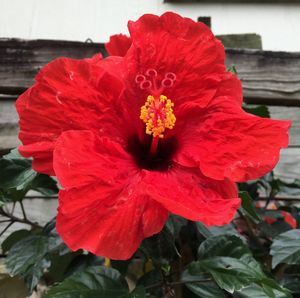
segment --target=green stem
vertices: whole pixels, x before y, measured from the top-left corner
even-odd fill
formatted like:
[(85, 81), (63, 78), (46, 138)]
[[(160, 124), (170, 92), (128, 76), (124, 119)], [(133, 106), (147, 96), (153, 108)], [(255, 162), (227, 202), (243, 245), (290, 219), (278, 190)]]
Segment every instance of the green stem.
[(24, 218), (19, 218), (15, 216), (12, 214), (10, 214), (6, 212), (2, 209), (0, 209), (0, 215), (1, 215), (10, 219), (11, 222), (17, 222), (27, 224), (32, 226), (33, 227), (37, 228), (41, 228), (43, 227), (38, 224), (29, 220), (30, 219)]

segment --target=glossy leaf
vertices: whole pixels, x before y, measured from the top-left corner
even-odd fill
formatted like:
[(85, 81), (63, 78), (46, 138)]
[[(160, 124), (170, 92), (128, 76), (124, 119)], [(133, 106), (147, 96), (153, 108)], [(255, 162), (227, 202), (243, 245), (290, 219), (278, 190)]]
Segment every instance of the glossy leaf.
[(223, 292), (214, 281), (209, 279), (205, 274), (201, 274), (193, 275), (189, 270), (185, 270), (182, 275), (181, 279), (185, 284), (185, 285), (188, 289), (199, 297), (204, 298), (217, 298), (215, 297), (221, 298), (225, 297), (224, 293)]
[(39, 235), (34, 235), (25, 238), (18, 242), (13, 245), (9, 251), (8, 255), (6, 259), (6, 265), (8, 270), (11, 275), (21, 275), (25, 280), (28, 287), (31, 292), (37, 284), (45, 269), (50, 267), (50, 263), (45, 257), (47, 253), (48, 249), (48, 241), (47, 237)]
[(240, 237), (242, 236), (240, 235), (232, 224), (229, 224), (221, 226), (214, 226), (208, 227), (202, 223), (200, 222), (195, 222), (196, 227), (199, 233), (203, 235), (206, 239), (207, 238), (214, 236), (222, 235), (226, 234), (227, 235), (236, 235)]
[(3, 157), (0, 161), (0, 188), (7, 189), (14, 188), (18, 190), (26, 188), (34, 179), (38, 175), (31, 167), (31, 161), (20, 156), (16, 148), (8, 154)]
[(275, 268), (278, 264), (282, 263), (291, 264), (300, 264), (300, 229), (294, 229), (296, 230), (291, 230), (281, 234), (275, 238), (273, 244), (271, 245), (271, 249), (270, 253), (273, 257), (272, 262), (272, 267)]
[(55, 218), (46, 224), (46, 225), (43, 230), (43, 233), (47, 236), (48, 240), (48, 252), (56, 252), (60, 255), (63, 255), (71, 252), (71, 251), (65, 244), (57, 232), (56, 227), (56, 220)]
[(0, 206), (6, 205), (5, 203), (13, 201), (18, 201), (23, 199), (29, 190), (34, 190), (44, 195), (49, 196), (57, 195), (58, 191), (57, 182), (53, 178), (43, 174), (40, 174), (33, 170), (31, 166), (32, 163), (30, 159), (23, 158), (18, 152), (16, 148), (8, 154), (3, 157), (0, 161)]
[(30, 189), (34, 190), (46, 196), (52, 196), (57, 195), (58, 191), (57, 183), (52, 177), (42, 174), (38, 174), (34, 180), (32, 182), (30, 186)]
[(3, 253), (4, 253), (8, 252), (13, 245), (19, 241), (29, 236), (30, 235), (30, 231), (26, 230), (19, 230), (12, 233), (3, 241), (1, 246), (2, 248)]
[(249, 286), (238, 291), (234, 293), (234, 297), (239, 298), (292, 298), (291, 294), (288, 292), (283, 292), (272, 288), (265, 285), (264, 286), (260, 286), (256, 284), (253, 284)]
[(199, 245), (198, 254), (198, 260), (204, 260), (211, 257), (219, 256), (223, 256), (239, 258), (247, 254), (251, 254), (248, 248), (242, 240), (238, 237), (234, 235), (222, 235), (220, 236), (214, 236), (207, 239)]
[[(75, 274), (67, 278), (60, 284), (49, 289), (47, 293), (42, 298), (89, 298), (93, 297), (118, 298), (126, 298), (128, 297), (133, 298), (134, 296), (130, 297), (129, 292), (124, 280), (121, 276), (119, 272), (114, 269), (110, 268), (102, 267), (90, 267), (83, 271), (75, 273)], [(136, 296), (137, 298), (140, 296)]]
[(262, 270), (260, 265), (250, 254), (237, 250), (235, 254), (236, 256), (241, 255), (237, 258), (229, 257), (214, 257), (193, 263), (189, 268), (189, 272), (193, 275), (202, 275), (206, 272), (210, 273), (214, 280), (219, 286), (221, 288), (231, 293), (235, 292), (255, 284), (263, 289), (263, 291), (272, 293), (278, 291), (286, 296), (283, 297), (289, 297), (289, 293), (278, 285), (275, 281), (267, 277)]
[(239, 197), (240, 197), (242, 201), (241, 210), (245, 215), (251, 218), (254, 222), (258, 222), (262, 221), (262, 219), (258, 213), (256, 211), (253, 204), (253, 201), (248, 192), (244, 191), (240, 192), (239, 193)]
[(216, 257), (194, 263), (191, 267), (190, 272), (196, 272), (200, 270), (203, 272), (204, 270), (210, 273), (213, 277), (219, 287), (231, 293), (235, 291), (243, 288), (249, 285), (256, 280), (260, 280), (264, 277), (262, 272), (256, 268), (249, 266), (249, 258), (250, 257), (246, 256), (240, 259), (237, 259), (229, 257)]

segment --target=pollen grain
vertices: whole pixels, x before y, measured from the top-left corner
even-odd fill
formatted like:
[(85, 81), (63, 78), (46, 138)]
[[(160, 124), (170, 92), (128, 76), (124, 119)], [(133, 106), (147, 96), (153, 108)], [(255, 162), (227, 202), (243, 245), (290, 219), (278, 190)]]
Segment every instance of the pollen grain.
[(160, 95), (160, 96), (156, 98), (149, 94), (145, 103), (141, 108), (140, 118), (146, 125), (146, 134), (151, 135), (154, 137), (164, 138), (164, 133), (166, 128), (171, 129), (175, 126), (176, 118), (173, 111), (174, 103), (164, 95)]

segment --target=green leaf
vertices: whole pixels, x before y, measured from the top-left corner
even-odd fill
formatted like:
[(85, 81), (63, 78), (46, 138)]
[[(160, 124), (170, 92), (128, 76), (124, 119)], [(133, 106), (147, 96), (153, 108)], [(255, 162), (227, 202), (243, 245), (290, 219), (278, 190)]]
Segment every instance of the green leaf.
[(292, 275), (285, 274), (287, 275), (284, 275), (281, 281), (282, 285), (289, 290), (294, 293), (300, 294), (300, 277), (299, 275), (295, 275), (291, 274)]
[(217, 257), (209, 258), (205, 260), (192, 263), (189, 269), (192, 275), (201, 274), (204, 272), (210, 273), (219, 287), (231, 293), (241, 290), (254, 284), (262, 288), (264, 292), (273, 293), (277, 291), (286, 295), (285, 297), (290, 297), (288, 292), (282, 288), (273, 280), (267, 277), (263, 272), (259, 264), (251, 255), (245, 254), (238, 259), (230, 257)]
[(50, 263), (45, 257), (47, 253), (48, 249), (48, 241), (47, 237), (39, 235), (34, 235), (23, 239), (12, 246), (8, 253), (6, 260), (6, 265), (8, 270), (11, 275), (21, 275), (25, 280), (30, 292), (34, 289), (43, 273), (43, 270), (50, 267)]
[(58, 191), (57, 182), (52, 178), (44, 174), (40, 174), (35, 171), (31, 168), (32, 163), (30, 159), (23, 158), (18, 152), (16, 148), (8, 154), (3, 157), (0, 161), (0, 206), (3, 206), (5, 203), (13, 201), (18, 201), (24, 198), (24, 197), (29, 190), (35, 190), (44, 195), (49, 196), (56, 195)]
[(138, 286), (138, 287), (134, 289), (134, 291), (129, 294), (128, 298), (146, 298), (146, 292), (144, 287), (140, 286)]
[(205, 270), (211, 274), (218, 285), (223, 289), (231, 293), (249, 285), (254, 281), (263, 279), (264, 277), (261, 271), (257, 271), (256, 268), (252, 268), (249, 264), (249, 257), (244, 257), (238, 260), (234, 258), (228, 257), (215, 257), (203, 261), (199, 261), (191, 265), (191, 272), (197, 272)]
[(16, 148), (12, 152), (4, 156), (0, 161), (0, 188), (7, 189), (14, 188), (17, 190), (25, 189), (33, 181), (37, 174), (31, 167), (31, 161), (20, 156)]
[(34, 180), (32, 182), (30, 186), (30, 189), (35, 190), (40, 193), (46, 196), (52, 196), (57, 195), (58, 191), (57, 183), (52, 177), (42, 174), (38, 174)]
[(90, 267), (84, 271), (78, 272), (71, 276), (67, 278), (60, 284), (49, 289), (47, 293), (42, 298), (89, 298), (93, 297), (118, 298), (123, 298), (128, 297), (132, 298), (135, 296), (128, 296), (130, 295), (124, 279), (121, 276), (119, 272), (114, 269), (110, 268), (102, 267)]
[(90, 253), (86, 255), (87, 254), (80, 254), (79, 255), (80, 251), (78, 251), (74, 254), (79, 254), (73, 259), (71, 263), (68, 267), (65, 273), (66, 276), (70, 276), (77, 272), (86, 270), (87, 268), (95, 266), (102, 266), (104, 263), (104, 259), (101, 257), (99, 257)]
[(228, 67), (227, 70), (227, 71), (232, 73), (236, 75), (238, 74), (236, 69), (235, 65), (232, 65)]
[(241, 210), (243, 214), (249, 217), (255, 222), (261, 222), (262, 220), (262, 219), (258, 213), (256, 211), (253, 204), (253, 201), (248, 192), (244, 191), (240, 192), (239, 193), (239, 197), (240, 197), (242, 201)]
[(246, 112), (254, 115), (257, 116), (264, 118), (270, 118), (270, 113), (267, 106), (263, 105), (258, 106), (254, 106), (245, 104), (243, 104), (243, 108)]
[(170, 232), (175, 238), (178, 237), (179, 234), (183, 226), (187, 225), (187, 220), (177, 215), (175, 215), (171, 214), (169, 217), (167, 222), (166, 225), (167, 228)]
[(234, 235), (223, 235), (219, 236), (214, 236), (207, 239), (199, 245), (198, 254), (198, 260), (204, 260), (211, 257), (219, 256), (223, 256), (239, 258), (247, 254), (251, 254), (248, 248), (240, 238)]
[(3, 253), (4, 253), (8, 252), (13, 245), (19, 241), (29, 236), (30, 235), (30, 231), (26, 230), (19, 230), (12, 233), (3, 241), (1, 246), (2, 248)]
[(209, 238), (209, 237), (227, 234), (236, 235), (240, 237), (242, 236), (240, 235), (232, 224), (229, 224), (218, 227), (219, 226), (212, 226), (208, 227), (202, 223), (200, 222), (195, 222), (196, 227), (199, 233), (202, 234), (205, 238)]
[(213, 236), (212, 232), (210, 231), (208, 227), (201, 222), (195, 222), (196, 227), (199, 233), (203, 235), (205, 238), (209, 238), (209, 237)]
[(204, 298), (225, 298), (225, 296), (223, 292), (212, 279), (210, 282), (207, 277), (208, 276), (202, 275), (193, 275), (188, 269), (183, 272), (181, 279), (185, 284), (185, 285), (188, 289), (199, 297)]
[(48, 251), (51, 252), (56, 252), (60, 255), (63, 255), (71, 252), (71, 250), (67, 247), (58, 234), (56, 228), (56, 217), (49, 222), (47, 223), (43, 229), (43, 233), (47, 236), (48, 240)]
[(238, 291), (234, 293), (234, 297), (243, 298), (292, 298), (291, 294), (287, 292), (282, 292), (267, 286), (266, 285), (263, 287), (256, 284), (253, 284), (249, 286)]
[(275, 268), (278, 264), (282, 263), (291, 264), (300, 264), (300, 229), (294, 229), (281, 234), (275, 238), (273, 244), (271, 245), (271, 249), (270, 253), (273, 257), (272, 262), (272, 267)]

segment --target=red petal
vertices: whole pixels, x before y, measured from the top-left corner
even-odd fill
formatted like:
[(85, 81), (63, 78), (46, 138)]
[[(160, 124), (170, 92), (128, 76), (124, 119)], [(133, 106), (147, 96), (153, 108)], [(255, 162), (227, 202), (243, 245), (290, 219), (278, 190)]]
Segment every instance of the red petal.
[(297, 222), (295, 218), (288, 212), (284, 211), (281, 211), (282, 216), (283, 214), (284, 220), (284, 221), (290, 225), (293, 229), (296, 229), (297, 227)]
[(105, 44), (106, 51), (107, 51), (109, 55), (114, 56), (119, 56), (124, 57), (126, 54), (132, 43), (131, 40), (131, 38), (123, 34), (118, 34), (110, 37), (110, 41), (109, 42)]
[(198, 169), (194, 168), (187, 168), (176, 165), (172, 166), (174, 167), (166, 172), (150, 172), (144, 171), (143, 181), (145, 185), (145, 191), (154, 199), (161, 203), (167, 209), (171, 212), (195, 221), (200, 221), (208, 225), (213, 225), (217, 226), (226, 224), (231, 221), (240, 205), (240, 200), (237, 193), (237, 186), (228, 180), (218, 181), (207, 178), (202, 175)]
[[(24, 145), (20, 148), (20, 152), (27, 152), (26, 156), (34, 156), (34, 161), (35, 169), (44, 173), (52, 175), (54, 174), (51, 164), (52, 162), (52, 149), (56, 140), (63, 131), (75, 129), (89, 129), (96, 130), (102, 134), (112, 134), (113, 130), (115, 136), (120, 137), (120, 130), (115, 129), (119, 117), (116, 115), (114, 103), (118, 98), (123, 87), (119, 80), (103, 71), (99, 66), (99, 59), (94, 57), (94, 60), (76, 60), (64, 58), (58, 59), (50, 63), (43, 68), (36, 78), (37, 83), (20, 96), (16, 104), (20, 119), (20, 139)], [(41, 150), (41, 144), (47, 147), (43, 156), (43, 161), (40, 156)], [(38, 165), (43, 162), (43, 166)], [(105, 68), (109, 68), (108, 64)]]
[[(221, 180), (227, 178), (233, 181), (244, 181), (258, 178), (272, 170), (279, 160), (280, 149), (288, 146), (288, 129), (290, 126), (290, 121), (280, 121), (262, 118), (245, 113), (240, 107), (241, 89), (238, 79), (234, 76), (230, 76), (225, 79), (220, 86), (216, 96), (206, 108), (202, 109), (196, 109), (192, 112), (193, 118), (177, 133), (180, 140), (180, 147), (175, 158), (180, 164), (187, 166), (199, 166), (203, 174), (214, 179)], [(176, 126), (181, 126), (177, 122)]]
[(86, 61), (92, 64), (98, 64), (99, 62), (99, 65), (102, 61), (103, 57), (101, 53), (98, 53), (93, 56), (91, 57), (93, 58), (89, 58), (83, 59)]
[(58, 232), (64, 241), (72, 250), (85, 249), (97, 255), (114, 259), (127, 259), (131, 257), (137, 249), (143, 239), (161, 231), (169, 213), (158, 203), (150, 199), (146, 195), (141, 195), (136, 185), (133, 183), (128, 186), (123, 185), (114, 187), (109, 187), (101, 185), (95, 185), (67, 191), (60, 191), (59, 198), (59, 206), (56, 226)]
[(50, 174), (48, 175), (54, 175), (54, 171), (49, 171), (49, 169), (52, 169), (53, 152), (54, 148), (54, 143), (50, 141), (51, 142), (35, 142), (35, 143), (31, 145), (21, 146), (19, 147), (19, 151), (21, 155), (28, 158), (34, 155), (35, 157), (32, 162), (32, 168), (38, 172)]
[(129, 259), (138, 247), (143, 239), (159, 232), (163, 227), (168, 215), (168, 211), (158, 203), (145, 194), (141, 178), (138, 171), (133, 165), (130, 157), (122, 149), (119, 145), (105, 138), (98, 138), (88, 131), (71, 131), (61, 134), (54, 155), (54, 165), (57, 176), (62, 185), (68, 189), (59, 193), (59, 206), (57, 220), (57, 229), (61, 237), (72, 250), (83, 248), (95, 254), (114, 259)]
[(62, 134), (56, 143), (56, 147), (54, 151), (54, 156), (53, 165), (55, 173), (61, 184), (65, 188), (79, 187), (85, 185), (93, 183), (115, 184), (128, 178), (128, 172), (134, 174), (138, 174), (138, 170), (130, 154), (125, 151), (120, 144), (114, 142), (106, 137), (99, 138), (92, 131), (67, 131)]
[(163, 90), (163, 94), (169, 97), (175, 102), (175, 107), (187, 102), (196, 102), (202, 106), (206, 105), (215, 93), (220, 79), (220, 75), (225, 72), (224, 59), (224, 49), (220, 41), (216, 39), (209, 28), (203, 24), (195, 22), (192, 19), (184, 18), (172, 12), (167, 12), (160, 17), (149, 14), (143, 15), (137, 22), (129, 22), (128, 26), (132, 40), (132, 46), (125, 57), (130, 74), (128, 79), (130, 82), (132, 91), (136, 98), (141, 98), (142, 102), (146, 100), (147, 92), (141, 92), (135, 81), (136, 74), (144, 74), (148, 69), (153, 68), (157, 70), (158, 74), (158, 79), (161, 80), (167, 72), (173, 72), (177, 78), (173, 87)]

